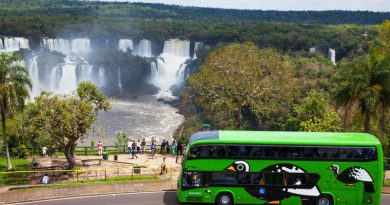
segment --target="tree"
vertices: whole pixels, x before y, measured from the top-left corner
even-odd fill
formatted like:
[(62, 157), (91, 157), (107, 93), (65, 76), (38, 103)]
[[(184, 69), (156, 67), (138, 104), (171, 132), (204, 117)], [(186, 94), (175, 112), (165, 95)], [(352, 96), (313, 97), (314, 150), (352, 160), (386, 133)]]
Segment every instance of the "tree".
[(32, 87), (28, 72), (25, 68), (16, 63), (21, 60), (20, 56), (14, 54), (0, 53), (0, 106), (2, 127), (4, 144), (6, 153), (7, 163), (7, 170), (12, 170), (11, 160), (9, 154), (6, 127), (6, 118), (17, 109), (23, 107), (25, 100), (29, 95), (28, 89)]
[(340, 119), (337, 114), (336, 112), (329, 112), (324, 114), (323, 118), (314, 117), (314, 118), (300, 123), (300, 131), (309, 132), (338, 132), (342, 131), (342, 129), (339, 125), (340, 123)]
[(289, 117), (287, 121), (287, 129), (290, 130), (298, 130), (300, 126), (301, 122), (307, 121), (315, 119), (323, 119), (324, 115), (330, 111), (331, 110), (329, 105), (324, 96), (323, 93), (319, 92), (313, 90), (307, 94), (307, 97), (303, 99), (301, 103), (294, 107), (293, 112), (293, 116)]
[(378, 45), (375, 45), (370, 48), (368, 56), (359, 56), (351, 61), (344, 61), (340, 67), (340, 71), (335, 74), (337, 80), (340, 85), (336, 91), (335, 98), (338, 104), (344, 106), (345, 111), (344, 124), (346, 128), (348, 118), (349, 118), (354, 107), (358, 107), (364, 115), (364, 132), (370, 132), (371, 118), (373, 116), (380, 116), (379, 121), (379, 127), (383, 133), (385, 130), (386, 115), (388, 115), (390, 104), (390, 25), (390, 21), (385, 21), (379, 28), (381, 40)]
[(335, 93), (335, 99), (338, 104), (344, 107), (345, 111), (345, 122), (349, 118), (354, 108), (357, 107), (364, 116), (364, 132), (370, 132), (371, 117), (377, 114), (390, 105), (390, 69), (369, 58), (375, 55), (371, 50), (369, 56), (359, 56), (350, 61), (345, 61), (340, 64), (339, 71), (335, 74), (339, 85)]
[(65, 154), (68, 164), (68, 169), (74, 169), (76, 165), (75, 157), (74, 157), (76, 145), (78, 140), (83, 140), (97, 120), (97, 115), (100, 110), (106, 111), (110, 109), (110, 105), (103, 93), (98, 90), (97, 86), (89, 82), (83, 82), (78, 85), (77, 91), (77, 95), (65, 96), (51, 95), (47, 93), (43, 93), (39, 96), (35, 98), (35, 103), (30, 104), (27, 108), (25, 114), (25, 120), (24, 125), (26, 134), (34, 138), (35, 141), (40, 141), (44, 140), (57, 148)]
[(191, 76), (188, 81), (190, 91), (194, 93), (196, 105), (206, 111), (211, 113), (226, 112), (230, 119), (234, 119), (236, 129), (245, 129), (243, 121), (244, 117), (251, 118), (251, 122), (255, 121), (260, 126), (264, 126), (271, 115), (276, 115), (283, 116), (283, 113), (287, 112), (293, 97), (294, 80), (292, 73), (292, 68), (288, 62), (276, 51), (272, 49), (259, 50), (253, 43), (248, 42), (243, 44), (232, 44), (218, 49), (210, 54), (201, 68), (200, 72)]

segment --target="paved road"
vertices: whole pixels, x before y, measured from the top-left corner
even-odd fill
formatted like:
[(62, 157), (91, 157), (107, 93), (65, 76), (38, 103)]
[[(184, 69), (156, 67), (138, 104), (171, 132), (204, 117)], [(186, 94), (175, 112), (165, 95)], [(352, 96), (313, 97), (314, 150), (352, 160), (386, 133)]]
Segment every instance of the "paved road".
[[(176, 192), (154, 192), (152, 193), (134, 193), (114, 195), (95, 196), (87, 197), (74, 198), (60, 199), (44, 201), (24, 203), (17, 203), (21, 205), (23, 204), (30, 205), (91, 205), (127, 205), (131, 204), (142, 205), (179, 205), (176, 201)], [(381, 205), (390, 205), (390, 195), (383, 195)]]

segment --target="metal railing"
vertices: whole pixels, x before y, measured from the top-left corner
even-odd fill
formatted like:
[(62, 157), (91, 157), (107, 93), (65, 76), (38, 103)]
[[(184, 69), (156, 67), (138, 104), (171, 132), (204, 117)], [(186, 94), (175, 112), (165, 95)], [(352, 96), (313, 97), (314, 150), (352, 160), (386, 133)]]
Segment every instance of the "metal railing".
[[(76, 147), (75, 152), (76, 155), (97, 155), (98, 153), (97, 147), (85, 146), (78, 146), (80, 147)], [(126, 146), (103, 146), (103, 152), (105, 152), (109, 154), (121, 154), (128, 153), (128, 147)], [(42, 148), (36, 147), (28, 147), (27, 150), (29, 155), (32, 156), (38, 156), (42, 154)], [(48, 148), (47, 153), (47, 155), (51, 156), (52, 155), (63, 155), (62, 152)], [(17, 148), (13, 147), (9, 149), (11, 157), (16, 157), (18, 156), (18, 152)], [(151, 145), (147, 143), (144, 150), (147, 154), (151, 152)], [(0, 147), (0, 156), (4, 157), (5, 156), (5, 152), (4, 147)], [(161, 153), (161, 145), (156, 145), (156, 153)]]
[(0, 185), (41, 185), (42, 179), (46, 174), (49, 178), (49, 184), (57, 184), (59, 185), (64, 184), (86, 182), (117, 181), (127, 181), (142, 180), (149, 181), (161, 179), (161, 176), (164, 176), (164, 179), (172, 179), (173, 171), (177, 171), (176, 168), (167, 168), (162, 171), (162, 167), (150, 168), (143, 166), (135, 166), (131, 167), (127, 167), (98, 169), (65, 170), (50, 170), (28, 171), (0, 172)]

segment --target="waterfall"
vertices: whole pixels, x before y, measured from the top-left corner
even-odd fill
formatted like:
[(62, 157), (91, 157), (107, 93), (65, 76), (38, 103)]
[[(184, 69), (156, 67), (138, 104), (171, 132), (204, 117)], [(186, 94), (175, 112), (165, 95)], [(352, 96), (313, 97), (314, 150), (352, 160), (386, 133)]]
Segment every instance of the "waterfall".
[(101, 66), (99, 67), (98, 80), (99, 86), (102, 87), (105, 85), (105, 71), (103, 66)]
[(139, 43), (138, 47), (137, 52), (136, 52), (138, 56), (145, 57), (153, 57), (152, 52), (151, 41), (150, 41), (146, 39), (142, 39)]
[(73, 54), (74, 53), (88, 53), (90, 50), (90, 40), (87, 38), (75, 38), (77, 39), (73, 39), (72, 42), (71, 46)]
[(8, 52), (20, 51), (18, 50), (22, 49), (29, 49), (29, 43), (28, 39), (19, 37), (5, 37), (4, 40), (5, 41), (1, 43), (3, 48), (1, 49)]
[(77, 67), (79, 70), (78, 83), (81, 82), (86, 81), (90, 81), (96, 83), (96, 82), (93, 77), (93, 66), (88, 64), (84, 62)]
[(195, 42), (194, 47), (194, 49), (193, 60), (197, 59), (197, 57), (196, 52), (203, 47), (203, 43), (201, 42)]
[(158, 70), (157, 66), (155, 62), (152, 62), (151, 65), (151, 79), (149, 80), (154, 81), (152, 80), (156, 78), (158, 74)]
[(129, 51), (133, 51), (133, 41), (130, 39), (120, 39), (118, 45), (120, 46), (118, 46), (120, 51), (125, 52)]
[(118, 87), (121, 93), (123, 92), (122, 84), (121, 69), (122, 68), (118, 67)]
[(59, 88), (59, 84), (61, 77), (61, 65), (58, 65), (52, 69), (49, 75), (49, 82), (47, 88), (49, 91), (54, 92), (58, 90)]
[(33, 55), (29, 62), (28, 67), (30, 78), (32, 82), (32, 92), (31, 96), (35, 97), (35, 96), (39, 95), (40, 87), (39, 75), (38, 64), (38, 58), (37, 56), (33, 54)]
[(51, 51), (55, 51), (60, 52), (64, 54), (70, 53), (71, 49), (70, 50), (70, 45), (69, 40), (60, 38), (56, 39), (49, 39), (45, 38), (44, 40), (43, 38), (43, 45), (49, 49)]
[(329, 48), (328, 57), (331, 62), (335, 65), (336, 65), (336, 51), (333, 49)]
[(65, 61), (66, 62), (62, 64), (61, 69), (61, 77), (59, 82), (58, 91), (58, 92), (63, 94), (67, 94), (77, 89), (77, 77), (76, 73), (77, 63), (77, 59), (68, 56), (64, 59)]
[(2, 38), (0, 38), (0, 50), (3, 50), (4, 48), (4, 46)]
[(163, 52), (157, 59), (157, 65), (151, 65), (152, 73), (152, 84), (159, 88), (160, 88), (160, 97), (172, 97), (171, 93), (170, 88), (175, 85), (180, 85), (184, 80), (184, 75), (186, 67), (185, 63), (190, 57), (190, 42), (187, 40), (182, 41), (177, 39), (174, 39), (165, 41), (164, 46)]

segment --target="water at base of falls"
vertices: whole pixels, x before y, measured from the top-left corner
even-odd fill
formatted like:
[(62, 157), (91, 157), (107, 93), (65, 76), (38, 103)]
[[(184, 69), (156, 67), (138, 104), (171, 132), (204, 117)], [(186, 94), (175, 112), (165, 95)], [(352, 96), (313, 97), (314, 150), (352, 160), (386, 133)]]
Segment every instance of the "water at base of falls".
[[(177, 113), (177, 109), (171, 106), (158, 101), (152, 96), (146, 96), (130, 101), (111, 101), (112, 109), (108, 112), (100, 112), (98, 118), (98, 122), (96, 126), (97, 130), (106, 130), (106, 133), (102, 134), (92, 134), (94, 138), (88, 137), (80, 145), (90, 145), (91, 140), (97, 141), (100, 140), (106, 145), (114, 145), (116, 141), (115, 135), (117, 131), (123, 131), (132, 139), (138, 139), (154, 137), (160, 140), (165, 139), (171, 141), (174, 132), (183, 121), (184, 117)], [(95, 137), (102, 135), (106, 137)]]

